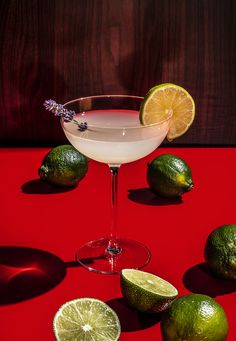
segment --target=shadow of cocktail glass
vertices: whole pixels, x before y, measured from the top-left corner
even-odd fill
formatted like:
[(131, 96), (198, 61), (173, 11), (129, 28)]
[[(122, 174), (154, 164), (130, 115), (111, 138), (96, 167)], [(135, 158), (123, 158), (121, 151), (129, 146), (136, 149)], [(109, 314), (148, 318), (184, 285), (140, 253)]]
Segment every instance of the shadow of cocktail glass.
[(48, 252), (32, 248), (12, 246), (0, 246), (0, 305), (6, 305), (26, 300), (47, 292), (61, 282), (65, 276), (66, 272), (66, 265), (60, 258)]

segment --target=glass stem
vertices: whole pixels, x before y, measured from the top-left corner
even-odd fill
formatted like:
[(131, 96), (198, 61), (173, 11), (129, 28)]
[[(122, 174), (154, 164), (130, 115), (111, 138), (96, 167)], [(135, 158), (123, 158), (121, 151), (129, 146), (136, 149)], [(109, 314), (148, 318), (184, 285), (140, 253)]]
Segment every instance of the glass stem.
[(114, 255), (119, 253), (122, 251), (118, 244), (117, 239), (117, 219), (118, 199), (118, 191), (117, 193), (118, 187), (118, 173), (120, 165), (115, 166), (109, 165), (109, 170), (110, 168), (112, 186), (111, 191), (111, 206), (112, 210), (111, 215), (111, 223), (110, 238), (109, 243), (107, 248), (107, 252)]

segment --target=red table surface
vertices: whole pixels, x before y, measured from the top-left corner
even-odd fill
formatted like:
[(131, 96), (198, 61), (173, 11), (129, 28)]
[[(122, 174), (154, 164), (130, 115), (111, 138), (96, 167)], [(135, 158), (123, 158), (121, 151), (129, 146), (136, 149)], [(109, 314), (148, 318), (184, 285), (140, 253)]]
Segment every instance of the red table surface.
[[(52, 321), (57, 310), (64, 302), (80, 297), (94, 297), (106, 302), (117, 311), (122, 327), (121, 340), (143, 340), (156, 341), (161, 340), (160, 327), (160, 317), (140, 314), (127, 307), (122, 299), (119, 284), (119, 275), (101, 275), (88, 271), (74, 262), (75, 250), (84, 242), (106, 235), (109, 231), (110, 211), (110, 178), (108, 166), (90, 161), (88, 174), (74, 190), (56, 190), (39, 181), (37, 172), (43, 158), (50, 148), (37, 148), (11, 149), (1, 148), (0, 153), (1, 242), (0, 253), (0, 341), (22, 340), (47, 341), (54, 340)], [(119, 235), (140, 241), (148, 246), (152, 254), (151, 262), (143, 270), (151, 272), (169, 281), (178, 288), (179, 296), (193, 292), (208, 294), (223, 306), (228, 317), (229, 325), (228, 341), (234, 341), (236, 337), (235, 317), (236, 313), (236, 286), (231, 282), (212, 278), (205, 270), (203, 252), (206, 239), (212, 230), (223, 224), (236, 223), (235, 204), (236, 182), (235, 178), (236, 160), (236, 148), (160, 148), (149, 156), (136, 162), (122, 166), (119, 175)], [(183, 158), (193, 170), (194, 189), (182, 197), (182, 202), (160, 199), (149, 191), (146, 180), (147, 162), (164, 153), (171, 153)]]

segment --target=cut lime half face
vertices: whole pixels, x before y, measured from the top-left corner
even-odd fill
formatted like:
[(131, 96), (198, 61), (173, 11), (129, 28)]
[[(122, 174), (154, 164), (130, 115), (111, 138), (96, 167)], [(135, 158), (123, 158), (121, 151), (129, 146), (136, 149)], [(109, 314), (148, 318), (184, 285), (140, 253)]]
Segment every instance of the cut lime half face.
[(129, 304), (134, 308), (140, 311), (145, 312), (160, 312), (168, 308), (171, 302), (175, 299), (178, 294), (177, 290), (172, 284), (165, 280), (153, 274), (146, 272), (138, 270), (132, 269), (124, 269), (121, 273), (121, 290), (124, 297)]
[(119, 320), (117, 314), (105, 303), (99, 300), (92, 298), (80, 298), (64, 303), (59, 309), (54, 317), (53, 324), (54, 333), (57, 341), (105, 341), (103, 340), (111, 341), (115, 341), (119, 339), (121, 329)]
[(194, 120), (195, 114), (195, 105), (194, 101), (192, 97), (185, 89), (180, 86), (170, 83), (166, 83), (159, 85), (155, 86), (149, 90), (144, 99), (141, 105), (140, 112), (140, 122), (144, 125), (148, 125), (158, 123), (168, 118), (171, 112), (172, 115), (170, 123), (170, 127), (167, 135), (167, 139), (171, 141), (172, 140), (183, 135), (189, 129), (192, 124)]

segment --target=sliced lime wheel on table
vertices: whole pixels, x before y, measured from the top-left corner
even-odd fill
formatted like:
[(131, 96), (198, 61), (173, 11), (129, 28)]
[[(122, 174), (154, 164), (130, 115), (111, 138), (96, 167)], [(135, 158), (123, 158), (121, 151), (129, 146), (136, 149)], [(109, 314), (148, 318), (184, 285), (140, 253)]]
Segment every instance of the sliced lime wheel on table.
[(153, 274), (139, 270), (131, 269), (124, 269), (121, 273), (121, 289), (123, 296), (126, 300), (129, 305), (138, 310), (142, 312), (152, 313), (156, 313), (161, 312), (167, 309), (171, 303), (176, 297), (178, 293), (177, 289), (173, 285), (167, 281)]
[(53, 326), (55, 336), (58, 341), (105, 341), (115, 341), (119, 339), (121, 329), (119, 320), (117, 314), (105, 303), (97, 299), (91, 298), (80, 298), (65, 303), (60, 308), (54, 317)]
[(165, 83), (160, 85), (155, 86), (149, 90), (144, 99), (141, 106), (140, 111), (140, 121), (143, 125), (147, 125), (154, 124), (166, 119), (166, 117), (172, 112), (172, 117), (170, 123), (170, 127), (166, 138), (170, 141), (181, 136), (189, 129), (192, 124), (194, 120), (195, 114), (195, 104), (193, 99), (191, 95), (181, 86), (170, 83)]

